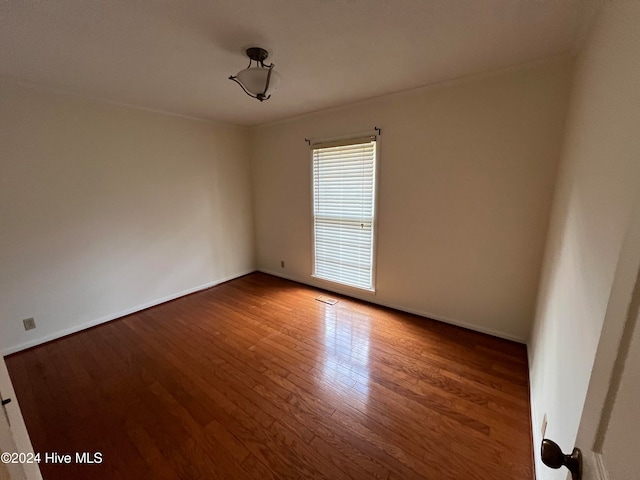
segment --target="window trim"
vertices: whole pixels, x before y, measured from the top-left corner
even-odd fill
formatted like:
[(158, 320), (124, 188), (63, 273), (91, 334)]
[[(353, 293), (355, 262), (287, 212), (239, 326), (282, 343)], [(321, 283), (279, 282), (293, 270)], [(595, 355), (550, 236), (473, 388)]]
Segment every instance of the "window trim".
[[(360, 133), (307, 140), (309, 147), (310, 208), (310, 240), (311, 244), (310, 277), (318, 282), (325, 283), (333, 290), (337, 290), (375, 296), (377, 291), (377, 258), (378, 228), (379, 178), (381, 143), (379, 131), (375, 130)], [(373, 205), (371, 245), (372, 257), (371, 267), (372, 275), (371, 288), (359, 287), (315, 275), (315, 201), (314, 178), (314, 149), (335, 144), (351, 144), (368, 137), (375, 139), (376, 144), (374, 160)]]

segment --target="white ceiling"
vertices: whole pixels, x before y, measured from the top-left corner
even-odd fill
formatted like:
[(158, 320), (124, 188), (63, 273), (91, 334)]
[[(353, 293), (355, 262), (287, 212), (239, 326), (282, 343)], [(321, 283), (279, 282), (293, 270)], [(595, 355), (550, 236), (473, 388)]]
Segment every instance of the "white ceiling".
[[(185, 115), (245, 125), (263, 123), (477, 73), (553, 56), (575, 49), (592, 0), (51, 0), (3, 0), (0, 4), (0, 76), (77, 94)], [(228, 77), (249, 64), (243, 49), (256, 44), (272, 52), (269, 58), (283, 77), (279, 90), (263, 104), (245, 95)]]

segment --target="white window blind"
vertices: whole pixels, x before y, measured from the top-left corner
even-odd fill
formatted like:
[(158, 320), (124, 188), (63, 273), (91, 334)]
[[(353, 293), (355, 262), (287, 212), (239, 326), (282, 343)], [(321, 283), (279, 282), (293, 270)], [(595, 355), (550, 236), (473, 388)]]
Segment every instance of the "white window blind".
[(320, 278), (360, 288), (373, 290), (373, 256), (375, 188), (376, 136), (371, 136), (347, 141), (313, 145), (314, 268), (314, 275)]

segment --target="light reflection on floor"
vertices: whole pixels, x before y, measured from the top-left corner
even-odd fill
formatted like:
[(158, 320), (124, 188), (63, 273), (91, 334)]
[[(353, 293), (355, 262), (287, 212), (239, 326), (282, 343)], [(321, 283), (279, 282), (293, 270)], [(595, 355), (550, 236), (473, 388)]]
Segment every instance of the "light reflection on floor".
[(351, 394), (361, 401), (366, 403), (369, 396), (369, 381), (370, 373), (369, 369), (370, 319), (367, 315), (345, 309), (337, 305), (325, 307), (324, 324), (324, 341), (325, 355), (323, 359), (322, 375), (327, 384), (339, 384), (351, 386)]

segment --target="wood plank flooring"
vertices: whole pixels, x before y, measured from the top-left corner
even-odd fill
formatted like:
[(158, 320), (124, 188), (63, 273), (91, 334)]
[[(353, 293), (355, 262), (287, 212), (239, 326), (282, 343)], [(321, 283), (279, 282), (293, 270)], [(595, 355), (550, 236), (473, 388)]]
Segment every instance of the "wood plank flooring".
[[(5, 359), (36, 451), (74, 455), (78, 452), (102, 453), (102, 464), (40, 464), (44, 480), (96, 479), (404, 479), (533, 479), (532, 470), (526, 349), (518, 344), (324, 292), (264, 274), (255, 273), (218, 286), (10, 356)], [(340, 300), (333, 306), (314, 300), (321, 293)]]

